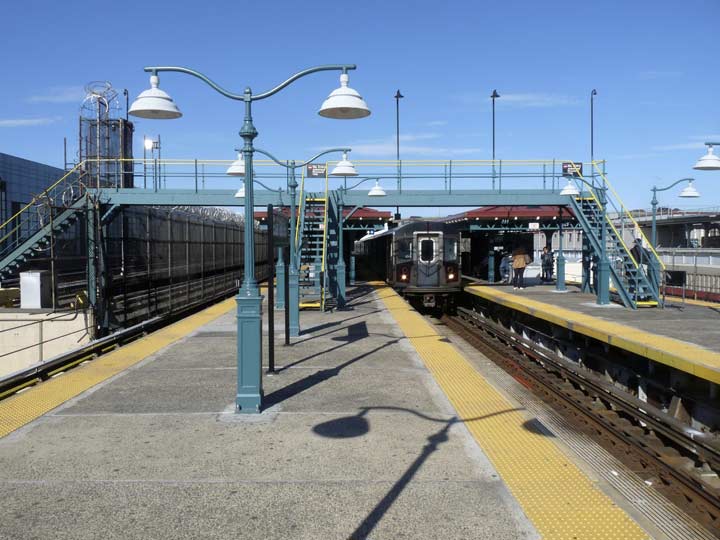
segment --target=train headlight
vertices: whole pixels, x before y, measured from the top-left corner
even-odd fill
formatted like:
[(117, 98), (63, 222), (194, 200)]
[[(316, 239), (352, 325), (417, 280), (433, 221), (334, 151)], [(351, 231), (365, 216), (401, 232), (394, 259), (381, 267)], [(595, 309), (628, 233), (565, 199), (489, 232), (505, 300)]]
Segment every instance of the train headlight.
[(401, 280), (403, 281), (407, 280), (407, 275), (403, 273), (402, 275), (401, 273)]
[(455, 274), (451, 272), (448, 275), (448, 279), (450, 280), (454, 280), (455, 278)]

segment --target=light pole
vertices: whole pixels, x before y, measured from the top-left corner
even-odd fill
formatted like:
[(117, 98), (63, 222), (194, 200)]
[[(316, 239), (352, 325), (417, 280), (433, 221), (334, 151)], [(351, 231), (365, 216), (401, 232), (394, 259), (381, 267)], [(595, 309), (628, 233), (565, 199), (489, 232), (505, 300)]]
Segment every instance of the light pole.
[[(170, 96), (159, 88), (158, 73), (162, 71), (184, 73), (198, 78), (227, 98), (243, 102), (245, 114), (240, 134), (244, 142), (243, 150), (246, 177), (253, 179), (253, 140), (259, 135), (252, 121), (252, 103), (272, 96), (298, 79), (310, 74), (322, 71), (341, 71), (339, 88), (333, 91), (323, 103), (318, 112), (321, 116), (338, 119), (353, 119), (367, 117), (371, 113), (359, 93), (348, 86), (349, 78), (347, 72), (357, 68), (351, 64), (312, 67), (297, 73), (275, 87), (263, 93), (254, 94), (248, 86), (241, 95), (224, 89), (204, 75), (189, 68), (173, 66), (156, 66), (143, 68), (151, 74), (150, 80), (151, 88), (141, 93), (130, 108), (130, 115), (154, 119), (178, 119), (182, 114)], [(236, 410), (242, 413), (257, 413), (261, 410), (263, 394), (262, 387), (262, 338), (261, 309), (262, 301), (255, 277), (253, 212), (254, 208), (253, 181), (245, 184), (244, 276), (243, 283), (237, 297), (238, 351)]]
[[(402, 169), (400, 159), (400, 142), (399, 135), (400, 127), (399, 104), (400, 99), (404, 97), (398, 89), (394, 97), (396, 101), (396, 145), (397, 177), (397, 189), (399, 193), (401, 190), (401, 179)], [(399, 219), (399, 207), (396, 207), (396, 213), (395, 220)]]
[(493, 163), (495, 160), (495, 100), (500, 97), (501, 97), (498, 93), (496, 89), (494, 89), (490, 97), (492, 100), (492, 157)]
[(693, 185), (694, 179), (692, 178), (684, 178), (679, 180), (678, 180), (666, 187), (662, 188), (658, 188), (654, 185), (652, 189), (653, 195), (651, 202), (652, 210), (651, 243), (654, 249), (657, 247), (657, 231), (656, 220), (658, 200), (656, 195), (658, 191), (666, 191), (681, 183), (687, 182), (689, 184), (677, 195), (682, 198), (698, 198), (700, 195)]
[(495, 160), (496, 156), (495, 149), (495, 100), (500, 97), (496, 89), (494, 89), (490, 97), (492, 100), (492, 188), (495, 189)]
[[(330, 172), (331, 176), (339, 177), (358, 176), (355, 168), (347, 159), (347, 154), (352, 150), (348, 148), (335, 148), (326, 150), (301, 163), (297, 163), (293, 160), (286, 162), (281, 161), (267, 151), (255, 147), (254, 151), (265, 155), (278, 165), (283, 167), (290, 172), (288, 183), (288, 191), (290, 202), (290, 217), (289, 244), (290, 258), (288, 269), (289, 306), (284, 307), (289, 310), (289, 332), (291, 337), (298, 337), (300, 333), (299, 314), (299, 265), (297, 251), (298, 247), (295, 240), (296, 234), (296, 190), (298, 186), (296, 179), (295, 171), (304, 167), (324, 155), (337, 152), (343, 152), (343, 160)], [(233, 176), (245, 176), (246, 169), (244, 160), (241, 153), (238, 159), (227, 169), (226, 174)], [(235, 195), (239, 197), (245, 197), (246, 191), (244, 190)], [(342, 239), (340, 239), (340, 247), (342, 250)], [(344, 272), (339, 269), (339, 274)]]
[(158, 161), (162, 160), (161, 159), (161, 145), (159, 133), (156, 141), (146, 136), (143, 137), (144, 151), (144, 162), (146, 159), (146, 152), (149, 151), (151, 152), (151, 159), (153, 162), (153, 186), (156, 191), (157, 189), (160, 176), (157, 171), (158, 163), (155, 161), (154, 152), (156, 149), (158, 152)]
[[(607, 187), (600, 185), (594, 186), (582, 177), (576, 177), (575, 179), (597, 191), (598, 202), (601, 212), (600, 220), (601, 224), (600, 233), (600, 250), (597, 274), (597, 298), (596, 303), (599, 305), (606, 305), (610, 303), (609, 291), (610, 269), (610, 264), (607, 255), (607, 224), (606, 205), (607, 201), (606, 193)], [(560, 195), (575, 197), (581, 194), (578, 189), (568, 177), (567, 185), (561, 190)]]
[(590, 94), (590, 146), (591, 168), (592, 176), (594, 185), (594, 178), (595, 174), (594, 167), (594, 98), (597, 94), (597, 90), (593, 89)]

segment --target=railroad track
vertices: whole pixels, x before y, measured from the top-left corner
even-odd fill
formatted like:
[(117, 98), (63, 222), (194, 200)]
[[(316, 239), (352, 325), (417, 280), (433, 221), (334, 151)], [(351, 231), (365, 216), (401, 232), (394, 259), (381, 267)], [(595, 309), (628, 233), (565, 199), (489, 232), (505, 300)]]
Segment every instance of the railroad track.
[(513, 332), (483, 317), (473, 310), (459, 308), (456, 316), (444, 316), (442, 320), (451, 329), (558, 411), (575, 426), (586, 433), (643, 479), (649, 482), (684, 512), (707, 528), (711, 533), (720, 538), (720, 453), (718, 441), (710, 435), (692, 429), (658, 409), (615, 387), (598, 375), (522, 336), (517, 330)]

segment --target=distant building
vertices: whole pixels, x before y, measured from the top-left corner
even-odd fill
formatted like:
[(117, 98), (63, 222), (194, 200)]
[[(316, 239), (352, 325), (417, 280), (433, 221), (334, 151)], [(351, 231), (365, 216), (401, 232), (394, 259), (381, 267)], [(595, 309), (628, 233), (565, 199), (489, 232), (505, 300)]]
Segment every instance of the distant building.
[(53, 183), (62, 177), (65, 172), (61, 169), (3, 153), (0, 153), (0, 224), (3, 223), (33, 199), (34, 196), (42, 192)]

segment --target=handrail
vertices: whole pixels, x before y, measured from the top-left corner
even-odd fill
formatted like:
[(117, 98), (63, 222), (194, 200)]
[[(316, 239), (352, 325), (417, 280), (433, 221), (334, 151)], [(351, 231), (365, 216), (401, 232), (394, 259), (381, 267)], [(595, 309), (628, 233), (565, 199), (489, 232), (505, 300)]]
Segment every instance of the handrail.
[(323, 242), (321, 262), (321, 275), (322, 282), (320, 283), (321, 309), (324, 310), (326, 297), (325, 290), (325, 281), (327, 280), (326, 271), (327, 244), (328, 236), (328, 221), (329, 197), (329, 187), (328, 166), (325, 169), (325, 199), (324, 208), (323, 231)]
[(301, 181), (298, 202), (298, 213), (296, 217), (295, 216), (296, 222), (295, 232), (296, 234), (295, 241), (295, 245), (296, 253), (300, 246), (300, 234), (301, 236), (300, 228), (302, 224), (301, 221), (301, 216), (304, 216), (304, 189), (305, 173), (304, 168), (301, 174)]
[[(614, 226), (606, 212), (605, 216), (605, 220), (610, 226), (613, 230), (616, 236), (619, 240), (626, 252), (629, 256), (636, 269), (639, 265), (629, 248), (627, 246), (622, 237)], [(597, 197), (594, 190), (590, 184), (585, 184), (591, 195), (600, 210), (603, 210), (604, 208)], [(572, 163), (576, 173), (582, 180), (586, 180), (580, 171), (576, 166), (574, 162), (570, 162)]]
[(11, 221), (12, 221), (34, 204), (40, 201), (42, 197), (48, 194), (48, 192), (56, 187), (79, 168), (85, 164), (85, 161), (79, 163), (58, 180), (38, 195), (34, 196), (32, 200), (28, 203), (15, 214), (5, 221), (4, 223), (0, 224), (0, 230), (9, 225)]
[(627, 209), (620, 197), (614, 189), (602, 170), (597, 166), (597, 162), (593, 161), (592, 163), (594, 167), (598, 172), (605, 184), (619, 202), (622, 210), (635, 226), (636, 229), (643, 239), (645, 244), (649, 245), (651, 251), (660, 265), (662, 270), (666, 270), (666, 267), (653, 246), (642, 231), (642, 229), (632, 215)]

